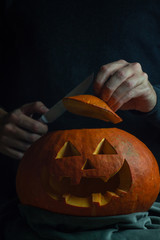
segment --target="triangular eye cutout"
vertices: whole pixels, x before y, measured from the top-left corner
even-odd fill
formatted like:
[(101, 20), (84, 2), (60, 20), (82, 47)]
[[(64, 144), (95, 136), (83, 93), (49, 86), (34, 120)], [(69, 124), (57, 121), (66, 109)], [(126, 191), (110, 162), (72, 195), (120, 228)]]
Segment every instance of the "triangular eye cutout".
[(117, 154), (116, 150), (115, 150), (111, 144), (104, 138), (103, 138), (99, 144), (97, 146), (94, 152), (93, 153), (94, 155), (101, 154)]
[(95, 169), (95, 167), (94, 167), (89, 159), (87, 159), (84, 164), (82, 168), (82, 170)]
[(65, 142), (63, 146), (57, 154), (56, 159), (62, 158), (64, 157), (79, 156), (81, 155), (74, 145), (69, 141), (68, 141), (66, 142)]

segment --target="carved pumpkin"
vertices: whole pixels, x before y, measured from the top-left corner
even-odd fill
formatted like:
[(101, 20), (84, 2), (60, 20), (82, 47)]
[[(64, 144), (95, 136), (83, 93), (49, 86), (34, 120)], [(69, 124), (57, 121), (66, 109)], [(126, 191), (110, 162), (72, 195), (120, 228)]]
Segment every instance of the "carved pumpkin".
[(81, 129), (57, 131), (48, 134), (37, 141), (31, 147), (26, 153), (20, 164), (17, 175), (17, 191), (20, 201), (24, 204), (35, 206), (51, 211), (59, 213), (81, 216), (105, 216), (123, 214), (127, 214), (139, 211), (146, 211), (156, 199), (159, 192), (160, 182), (159, 171), (157, 163), (153, 155), (150, 151), (142, 142), (132, 135), (116, 128), (110, 128), (108, 129)]

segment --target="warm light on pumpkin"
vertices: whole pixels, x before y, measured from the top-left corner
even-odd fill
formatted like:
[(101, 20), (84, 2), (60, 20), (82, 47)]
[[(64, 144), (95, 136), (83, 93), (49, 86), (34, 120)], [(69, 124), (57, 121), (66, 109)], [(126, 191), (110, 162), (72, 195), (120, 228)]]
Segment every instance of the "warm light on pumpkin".
[(122, 214), (126, 214), (139, 211), (146, 211), (156, 199), (159, 192), (160, 184), (159, 169), (156, 160), (151, 152), (142, 142), (132, 135), (116, 128), (110, 128), (108, 129), (79, 129), (55, 131), (44, 136), (32, 145), (25, 155), (20, 164), (17, 175), (17, 191), (20, 201), (24, 204), (35, 206), (51, 211), (59, 213), (81, 216), (106, 216)]
[(107, 104), (107, 103), (95, 96), (91, 95), (77, 95), (79, 96), (65, 97), (63, 100), (64, 105), (69, 112), (79, 115), (87, 117), (99, 119), (107, 122), (109, 121), (115, 124), (121, 122), (122, 120)]

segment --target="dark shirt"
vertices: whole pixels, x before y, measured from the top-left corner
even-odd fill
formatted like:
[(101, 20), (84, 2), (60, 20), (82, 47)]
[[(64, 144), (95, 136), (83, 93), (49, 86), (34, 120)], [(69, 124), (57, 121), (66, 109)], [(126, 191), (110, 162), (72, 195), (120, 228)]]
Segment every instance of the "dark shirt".
[[(133, 111), (118, 111), (117, 113), (123, 118), (123, 122), (117, 125), (109, 124), (96, 120), (73, 115), (67, 112), (55, 122), (49, 126), (50, 130), (89, 127), (89, 128), (106, 127), (117, 127), (125, 130), (135, 135), (148, 146), (155, 156), (160, 166), (160, 105), (159, 101), (160, 97), (160, 17), (160, 1), (152, 0), (125, 0), (99, 1), (94, 1), (88, 0), (84, 1), (36, 0), (9, 0), (4, 2), (4, 9), (2, 33), (2, 43), (1, 48), (2, 54), (1, 73), (1, 85), (3, 90), (0, 95), (0, 103), (8, 112), (26, 103), (34, 101), (40, 100), (49, 107), (53, 105), (62, 98), (73, 88), (92, 72), (97, 72), (101, 65), (121, 59), (131, 62), (140, 62), (144, 71), (148, 74), (150, 82), (155, 88), (158, 98), (157, 106), (149, 114), (144, 114)], [(92, 93), (92, 89), (88, 90)]]

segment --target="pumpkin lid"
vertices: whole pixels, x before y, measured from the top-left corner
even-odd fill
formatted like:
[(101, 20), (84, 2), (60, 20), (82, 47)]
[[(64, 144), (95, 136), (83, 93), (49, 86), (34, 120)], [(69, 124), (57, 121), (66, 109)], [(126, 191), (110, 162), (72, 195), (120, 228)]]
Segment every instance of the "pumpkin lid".
[(96, 96), (90, 95), (79, 95), (75, 96), (67, 97), (63, 98), (63, 103), (66, 109), (71, 113), (83, 116), (88, 117), (99, 119), (107, 122), (109, 121), (115, 124), (120, 122), (123, 120), (107, 105), (108, 104)]

